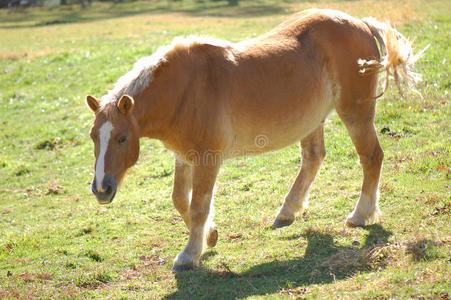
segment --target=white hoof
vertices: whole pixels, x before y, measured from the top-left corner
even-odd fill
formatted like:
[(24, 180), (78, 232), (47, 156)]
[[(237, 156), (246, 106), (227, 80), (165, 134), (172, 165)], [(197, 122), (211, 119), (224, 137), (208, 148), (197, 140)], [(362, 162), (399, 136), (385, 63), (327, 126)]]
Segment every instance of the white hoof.
[(193, 269), (195, 267), (199, 265), (199, 260), (193, 259), (195, 258), (187, 254), (185, 250), (179, 254), (175, 257), (173, 265), (172, 270), (177, 272), (180, 271)]
[(378, 208), (375, 208), (373, 211), (363, 216), (356, 211), (358, 210), (354, 210), (347, 218), (346, 221), (346, 225), (350, 227), (361, 227), (373, 224), (379, 221), (380, 212)]

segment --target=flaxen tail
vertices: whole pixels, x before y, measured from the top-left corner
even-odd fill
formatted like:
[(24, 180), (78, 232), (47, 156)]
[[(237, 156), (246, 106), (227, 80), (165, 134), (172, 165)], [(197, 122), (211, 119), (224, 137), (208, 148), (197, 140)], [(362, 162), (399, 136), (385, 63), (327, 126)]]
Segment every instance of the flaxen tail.
[(404, 79), (407, 83), (415, 91), (413, 85), (421, 80), (421, 75), (411, 70), (414, 64), (423, 54), (429, 46), (427, 46), (416, 55), (413, 54), (411, 43), (400, 33), (388, 24), (377, 21), (375, 18), (363, 18), (362, 20), (369, 28), (373, 35), (379, 43), (382, 57), (378, 60), (370, 60), (358, 59), (361, 74), (370, 74), (376, 72), (385, 71), (386, 73), (384, 89), (381, 94), (374, 98), (378, 98), (384, 94), (388, 87), (389, 83), (389, 75), (393, 76), (396, 84), (402, 96), (405, 97), (402, 91), (400, 83), (400, 79)]

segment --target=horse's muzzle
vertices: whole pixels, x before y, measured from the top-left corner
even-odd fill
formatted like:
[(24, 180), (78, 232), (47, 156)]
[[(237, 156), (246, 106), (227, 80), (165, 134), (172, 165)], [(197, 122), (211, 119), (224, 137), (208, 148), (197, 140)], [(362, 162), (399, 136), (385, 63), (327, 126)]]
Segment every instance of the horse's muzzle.
[(114, 198), (116, 194), (117, 186), (117, 182), (113, 175), (109, 174), (105, 174), (105, 175), (101, 184), (102, 184), (101, 189), (99, 190), (97, 185), (96, 178), (95, 177), (92, 183), (92, 191), (95, 196), (100, 204), (107, 204), (111, 203)]

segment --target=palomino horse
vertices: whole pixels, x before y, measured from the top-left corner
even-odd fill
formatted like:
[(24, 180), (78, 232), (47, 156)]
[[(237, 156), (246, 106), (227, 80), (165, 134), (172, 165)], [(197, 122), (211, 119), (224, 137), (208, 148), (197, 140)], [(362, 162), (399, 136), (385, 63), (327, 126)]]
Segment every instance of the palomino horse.
[[(197, 38), (177, 39), (169, 46), (163, 47), (151, 56), (139, 60), (132, 70), (119, 79), (114, 88), (100, 100), (87, 95), (86, 103), (95, 114), (95, 121), (90, 133), (95, 145), (95, 175), (92, 185), (93, 192), (101, 204), (111, 203), (127, 169), (134, 165), (139, 156), (139, 138), (144, 137), (158, 139), (175, 154), (175, 172), (172, 199), (190, 232), (188, 245), (174, 260), (174, 271), (196, 266), (206, 245), (213, 247), (217, 240), (217, 232), (209, 214), (212, 209), (212, 194), (220, 165), (225, 159), (279, 149), (300, 140), (302, 151), (302, 167), (275, 219), (273, 227), (289, 226), (303, 212), (308, 200), (308, 191), (326, 153), (323, 136), (324, 120), (334, 108), (346, 126), (358, 153), (363, 170), (363, 184), (359, 200), (345, 222), (350, 226), (362, 226), (375, 222), (378, 216), (378, 186), (383, 156), (374, 125), (378, 71), (384, 70), (398, 78), (398, 69), (410, 82), (415, 79), (408, 67), (414, 60), (408, 41), (392, 28), (371, 18), (360, 20), (337, 11), (312, 9), (298, 13), (271, 31), (257, 38), (238, 43), (230, 43), (222, 40)], [(388, 54), (381, 59), (376, 39), (379, 43), (382, 54)]]

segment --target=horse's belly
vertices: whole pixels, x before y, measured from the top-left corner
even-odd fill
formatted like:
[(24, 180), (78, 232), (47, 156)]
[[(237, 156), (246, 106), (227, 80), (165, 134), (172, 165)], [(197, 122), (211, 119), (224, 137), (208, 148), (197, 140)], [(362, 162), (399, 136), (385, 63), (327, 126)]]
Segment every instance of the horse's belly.
[(279, 149), (300, 141), (318, 127), (325, 119), (334, 107), (334, 103), (339, 97), (337, 85), (331, 80), (331, 76), (325, 68), (319, 72), (312, 72), (309, 80), (302, 76), (299, 81), (292, 79), (286, 80), (285, 84), (268, 84), (257, 91), (249, 88), (243, 89), (243, 97), (237, 97), (237, 100), (232, 102), (229, 113), (232, 121), (233, 135), (230, 142), (230, 157), (242, 156), (256, 154)]
[(276, 150), (283, 148), (301, 140), (318, 127), (332, 110), (335, 97), (332, 92), (331, 85), (326, 81), (321, 91), (316, 94), (312, 93), (306, 97), (294, 99), (281, 99), (276, 103), (268, 101), (258, 109), (247, 109), (244, 107), (235, 111), (234, 118), (233, 135), (230, 144), (230, 157), (244, 156)]
[(301, 140), (313, 131), (323, 122), (330, 110), (319, 112), (313, 112), (309, 115), (307, 114), (282, 122), (279, 120), (268, 120), (255, 126), (249, 125), (236, 131), (231, 142), (231, 146), (227, 156), (232, 157), (255, 155), (266, 152), (281, 149)]

